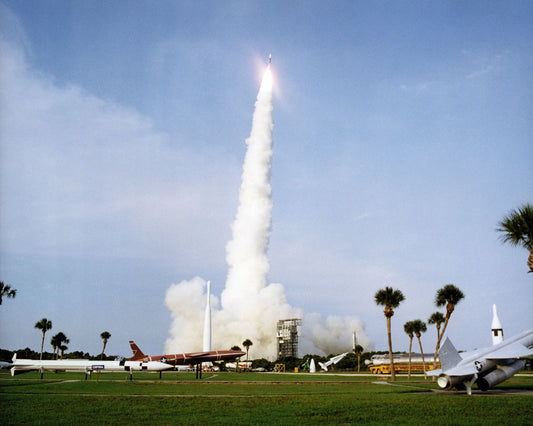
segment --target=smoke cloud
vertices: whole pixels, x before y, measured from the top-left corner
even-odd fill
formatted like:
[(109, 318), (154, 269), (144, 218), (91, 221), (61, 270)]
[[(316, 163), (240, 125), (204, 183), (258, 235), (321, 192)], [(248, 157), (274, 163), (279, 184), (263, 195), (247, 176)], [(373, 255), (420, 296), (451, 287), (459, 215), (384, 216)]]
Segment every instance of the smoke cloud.
[(373, 343), (367, 336), (364, 331), (364, 324), (361, 320), (354, 316), (348, 316), (344, 317), (336, 316), (329, 316), (325, 317), (317, 313), (310, 313), (304, 315), (302, 326), (300, 344), (300, 353), (304, 354), (309, 353), (321, 353), (325, 355), (342, 353), (353, 348), (353, 333), (356, 332), (356, 344), (361, 346), (368, 350), (373, 349)]
[[(364, 325), (356, 318), (329, 317), (325, 319), (320, 314), (310, 314), (303, 317), (303, 311), (289, 306), (283, 285), (274, 283), (268, 284), (267, 279), (270, 268), (267, 252), (271, 229), (272, 206), (270, 178), (271, 173), (273, 121), (272, 116), (272, 76), (269, 66), (263, 78), (256, 101), (250, 137), (246, 140), (247, 148), (244, 162), (237, 215), (232, 227), (232, 238), (226, 246), (228, 273), (225, 288), (222, 293), (220, 310), (217, 297), (211, 296), (212, 316), (212, 339), (213, 349), (228, 349), (234, 345), (241, 345), (246, 338), (252, 340), (253, 345), (250, 350), (253, 357), (275, 359), (277, 353), (276, 328), (278, 319), (303, 318), (301, 348), (307, 353), (336, 353), (351, 349), (353, 331), (357, 331), (358, 343), (367, 348), (371, 343), (364, 333)], [(193, 351), (201, 349), (206, 281), (198, 277), (192, 280), (174, 284), (167, 290), (165, 302), (172, 313), (173, 321), (170, 332), (171, 336), (166, 343), (166, 351), (171, 352)]]

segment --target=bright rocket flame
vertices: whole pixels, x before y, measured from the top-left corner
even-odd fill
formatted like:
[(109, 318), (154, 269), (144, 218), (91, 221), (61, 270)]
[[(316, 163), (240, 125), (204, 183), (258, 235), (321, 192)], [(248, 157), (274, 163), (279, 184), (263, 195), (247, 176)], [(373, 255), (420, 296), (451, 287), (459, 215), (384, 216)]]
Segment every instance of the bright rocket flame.
[(270, 69), (270, 65), (269, 65), (263, 76), (263, 77), (260, 90), (266, 90), (271, 92), (273, 87), (272, 74)]

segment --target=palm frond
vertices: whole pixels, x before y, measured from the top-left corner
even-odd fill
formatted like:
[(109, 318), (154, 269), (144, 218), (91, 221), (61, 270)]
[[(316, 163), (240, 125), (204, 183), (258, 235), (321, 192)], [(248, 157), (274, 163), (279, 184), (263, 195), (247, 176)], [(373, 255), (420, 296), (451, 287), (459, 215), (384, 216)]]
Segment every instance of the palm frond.
[(521, 246), (531, 251), (533, 250), (533, 208), (528, 202), (526, 204), (511, 212), (500, 221), (497, 231), (502, 233), (500, 237), (502, 242), (517, 246)]

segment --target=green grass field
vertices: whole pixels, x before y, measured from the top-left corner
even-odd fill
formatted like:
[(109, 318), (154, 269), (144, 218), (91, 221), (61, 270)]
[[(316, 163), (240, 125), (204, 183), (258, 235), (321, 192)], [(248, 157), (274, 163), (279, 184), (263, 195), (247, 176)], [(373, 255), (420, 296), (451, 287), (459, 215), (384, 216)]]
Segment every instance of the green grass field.
[(325, 374), (204, 373), (202, 380), (195, 380), (193, 373), (164, 373), (161, 381), (158, 374), (142, 373), (134, 375), (131, 382), (126, 374), (107, 374), (93, 375), (87, 382), (82, 374), (45, 373), (42, 381), (37, 373), (29, 373), (12, 378), (6, 373), (0, 373), (0, 401), (2, 409), (1, 424), (110, 424), (114, 423), (145, 424), (390, 424), (514, 424), (533, 425), (533, 377), (518, 376), (485, 393), (475, 391), (471, 397), (462, 392), (436, 392), (437, 385), (416, 375), (410, 382), (402, 375), (394, 385), (384, 378), (354, 374), (338, 376)]

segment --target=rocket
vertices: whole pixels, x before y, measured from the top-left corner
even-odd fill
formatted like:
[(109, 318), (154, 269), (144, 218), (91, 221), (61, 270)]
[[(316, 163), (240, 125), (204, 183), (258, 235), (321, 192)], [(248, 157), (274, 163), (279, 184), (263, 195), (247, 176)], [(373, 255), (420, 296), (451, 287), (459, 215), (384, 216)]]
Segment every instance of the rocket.
[(502, 326), (498, 317), (497, 312), (496, 306), (497, 305), (493, 304), (493, 318), (491, 327), (492, 335), (492, 341), (493, 345), (495, 345), (502, 342), (503, 340), (503, 331)]
[(210, 280), (207, 283), (207, 298), (205, 312), (204, 323), (203, 346), (203, 351), (211, 351), (211, 317), (210, 294)]

